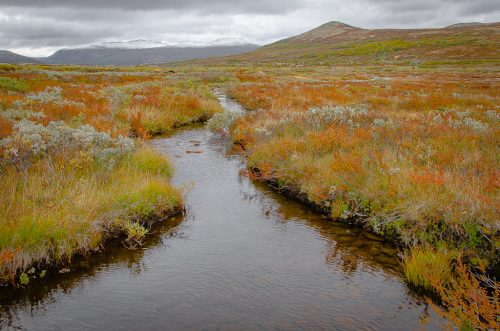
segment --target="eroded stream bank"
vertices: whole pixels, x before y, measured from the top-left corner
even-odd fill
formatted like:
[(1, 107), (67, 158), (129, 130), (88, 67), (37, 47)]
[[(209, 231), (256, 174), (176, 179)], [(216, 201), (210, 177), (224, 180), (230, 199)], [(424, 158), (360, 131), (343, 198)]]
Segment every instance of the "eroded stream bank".
[[(173, 184), (187, 187), (186, 214), (156, 228), (142, 249), (130, 251), (117, 244), (80, 266), (77, 272), (62, 275), (15, 294), (0, 290), (1, 328), (7, 329), (16, 327), (40, 330), (117, 330), (244, 329), (413, 330), (421, 328), (421, 318), (426, 315), (427, 307), (411, 294), (398, 274), (397, 250), (363, 230), (324, 220), (321, 216), (300, 204), (286, 199), (261, 184), (253, 182), (240, 174), (247, 166), (240, 155), (231, 154), (228, 142), (200, 127), (182, 129), (167, 137), (154, 140), (152, 144), (156, 149), (170, 155), (176, 169)], [(239, 105), (219, 95), (223, 108), (237, 109)], [(427, 328), (438, 329), (434, 320)]]

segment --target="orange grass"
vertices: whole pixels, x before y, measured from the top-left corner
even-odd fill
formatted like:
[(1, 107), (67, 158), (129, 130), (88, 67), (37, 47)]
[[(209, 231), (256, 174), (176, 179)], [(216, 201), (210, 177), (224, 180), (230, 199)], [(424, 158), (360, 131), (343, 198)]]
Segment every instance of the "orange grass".
[[(316, 69), (309, 82), (299, 81), (294, 76), (281, 73), (271, 82), (240, 83), (230, 89), (230, 95), (249, 109), (262, 111), (249, 113), (234, 124), (231, 131), (233, 140), (244, 145), (248, 154), (250, 168), (259, 169), (254, 175), (265, 180), (279, 181), (280, 185), (307, 197), (313, 203), (331, 212), (332, 216), (360, 222), (371, 229), (406, 245), (429, 243), (433, 245), (444, 242), (461, 250), (470, 261), (498, 261), (498, 239), (500, 209), (498, 172), (500, 137), (499, 117), (500, 87), (494, 73), (485, 70), (476, 72), (432, 71), (423, 70), (411, 72), (403, 68), (373, 68), (355, 69), (356, 80), (351, 78), (353, 73), (340, 71), (336, 77), (322, 73), (327, 69)], [(311, 115), (309, 109), (326, 105), (364, 107), (367, 113), (351, 119), (329, 120)]]
[[(167, 161), (158, 154), (139, 145), (134, 151), (105, 161), (78, 147), (52, 147), (56, 152), (43, 154), (23, 154), (35, 145), (24, 145), (22, 139), (16, 141), (14, 146), (0, 144), (0, 277), (0, 283), (15, 282), (23, 274), (23, 283), (27, 277), (25, 272), (31, 268), (69, 262), (74, 254), (84, 254), (98, 249), (107, 237), (118, 234), (125, 234), (127, 247), (137, 247), (146, 233), (145, 223), (159, 220), (181, 209), (182, 199), (178, 191), (168, 183), (172, 171)], [(0, 89), (0, 138), (6, 141), (17, 132), (16, 124), (22, 125), (27, 120), (33, 125), (47, 126), (50, 122), (64, 121), (70, 129), (88, 125), (100, 132), (109, 133), (112, 138), (122, 139), (126, 136), (148, 138), (153, 134), (161, 133), (181, 125), (206, 119), (221, 109), (206, 85), (186, 86), (181, 82), (166, 80), (164, 70), (115, 69), (55, 66), (45, 67), (9, 66), (8, 70), (0, 71), (4, 83)]]

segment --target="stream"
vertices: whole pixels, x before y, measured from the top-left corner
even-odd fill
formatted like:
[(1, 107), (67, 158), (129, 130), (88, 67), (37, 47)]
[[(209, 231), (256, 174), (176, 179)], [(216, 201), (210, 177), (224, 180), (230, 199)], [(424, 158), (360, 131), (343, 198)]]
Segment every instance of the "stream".
[[(21, 290), (0, 289), (0, 329), (58, 330), (338, 330), (419, 330), (423, 328), (422, 319), (433, 317), (424, 327), (429, 330), (439, 329), (439, 320), (425, 302), (409, 290), (399, 274), (398, 250), (381, 239), (360, 229), (327, 220), (304, 205), (281, 196), (263, 184), (254, 182), (244, 175), (246, 166), (244, 157), (233, 151), (227, 139), (211, 133), (201, 126), (191, 126), (152, 141), (151, 145), (159, 151), (169, 155), (176, 169), (172, 182), (186, 191), (186, 213), (152, 228), (152, 233), (140, 249), (129, 251), (118, 242), (110, 242), (105, 251), (77, 263), (72, 272), (55, 275)], [(238, 104), (219, 93), (219, 99), (225, 111), (243, 111)]]

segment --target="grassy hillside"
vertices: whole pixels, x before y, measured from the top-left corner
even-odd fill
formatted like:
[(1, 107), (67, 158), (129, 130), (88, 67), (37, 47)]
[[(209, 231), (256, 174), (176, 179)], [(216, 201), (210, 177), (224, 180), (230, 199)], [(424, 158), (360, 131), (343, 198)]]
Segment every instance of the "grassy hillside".
[(260, 48), (253, 52), (235, 56), (196, 61), (202, 64), (270, 64), (274, 65), (287, 64), (310, 65), (355, 65), (378, 64), (393, 64), (414, 65), (430, 64), (479, 63), (493, 63), (498, 65), (500, 54), (500, 23), (473, 25), (461, 25), (438, 29), (380, 29), (374, 30), (357, 28), (338, 22), (331, 22), (300, 35), (282, 40)]

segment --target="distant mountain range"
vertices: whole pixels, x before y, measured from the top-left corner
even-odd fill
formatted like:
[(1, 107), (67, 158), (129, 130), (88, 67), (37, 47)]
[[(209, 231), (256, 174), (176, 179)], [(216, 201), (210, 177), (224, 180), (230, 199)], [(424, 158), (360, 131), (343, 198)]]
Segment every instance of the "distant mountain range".
[(123, 42), (110, 42), (71, 49), (62, 49), (45, 58), (28, 58), (6, 51), (0, 51), (0, 62), (15, 63), (75, 64), (92, 65), (128, 65), (170, 63), (192, 60), (191, 64), (197, 63), (201, 65), (254, 63), (311, 65), (360, 64), (401, 62), (417, 64), (423, 61), (437, 62), (456, 61), (498, 61), (499, 57), (498, 45), (500, 41), (500, 23), (459, 23), (442, 28), (422, 29), (366, 29), (354, 27), (340, 22), (333, 21), (296, 36), (284, 39), (262, 47), (236, 39), (225, 38), (206, 43), (186, 41), (174, 44), (140, 39)]
[(239, 54), (255, 50), (259, 46), (253, 45), (244, 45), (240, 46), (184, 47), (165, 47), (143, 48), (125, 48), (113, 47), (66, 49), (59, 50), (49, 57), (37, 60), (43, 63), (50, 64), (70, 64), (93, 65), (128, 65), (151, 64), (174, 62), (188, 60)]
[(193, 42), (189, 41), (176, 43), (167, 43), (140, 39), (136, 40), (121, 42), (109, 42), (70, 49), (62, 49), (47, 57), (37, 58), (25, 57), (9, 51), (0, 51), (0, 63), (33, 63), (58, 64), (103, 65), (129, 65), (152, 64), (164, 63), (223, 56), (232, 55), (248, 52), (256, 49), (260, 46), (230, 38), (221, 38), (208, 43), (200, 42)]
[(111, 48), (126, 49), (134, 49), (157, 48), (161, 47), (184, 48), (198, 48), (207, 47), (230, 46), (257, 46), (249, 42), (234, 38), (219, 38), (210, 42), (188, 41), (183, 41), (174, 43), (170, 43), (140, 39), (126, 41), (108, 42), (86, 46), (80, 48), (93, 49)]
[(21, 63), (41, 63), (41, 62), (33, 58), (27, 57), (17, 54), (16, 53), (4, 50), (0, 50), (0, 63), (20, 64)]

